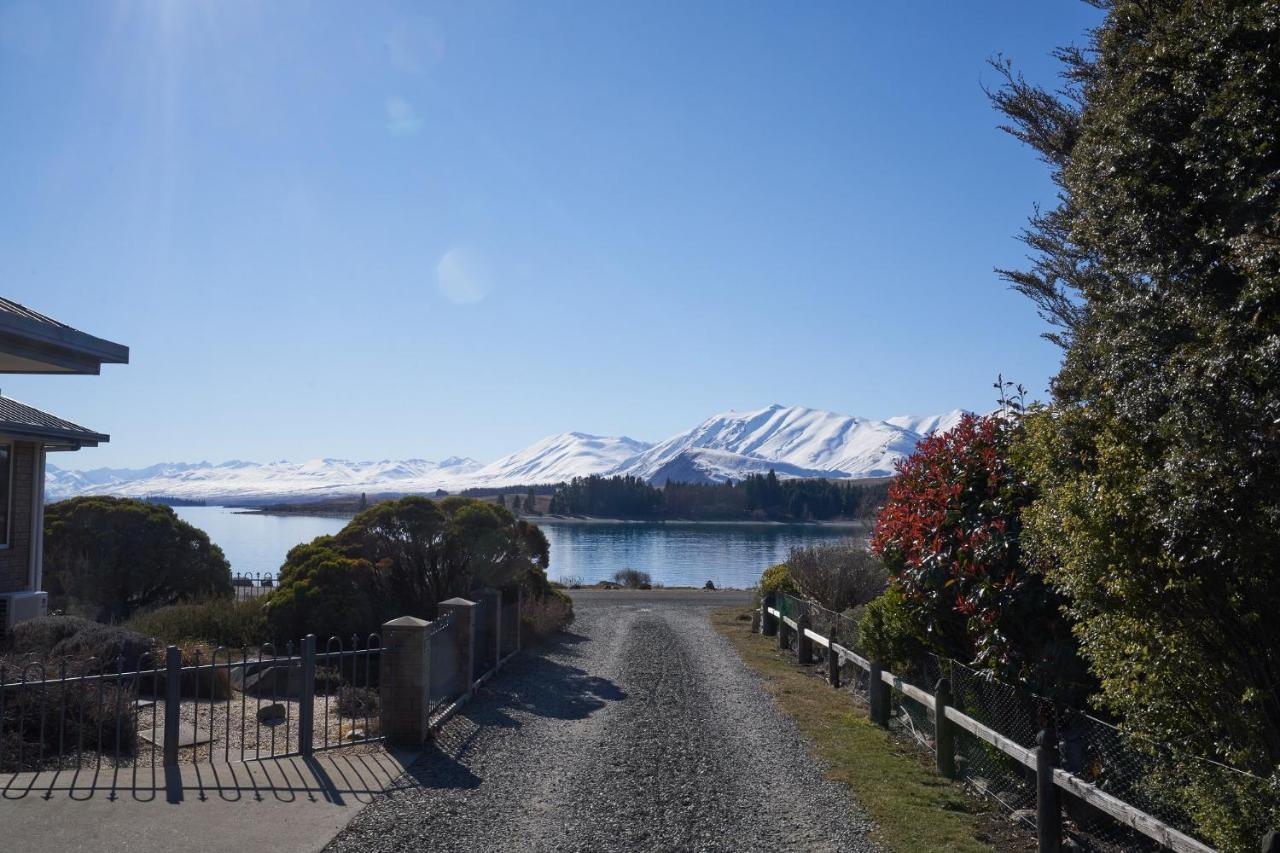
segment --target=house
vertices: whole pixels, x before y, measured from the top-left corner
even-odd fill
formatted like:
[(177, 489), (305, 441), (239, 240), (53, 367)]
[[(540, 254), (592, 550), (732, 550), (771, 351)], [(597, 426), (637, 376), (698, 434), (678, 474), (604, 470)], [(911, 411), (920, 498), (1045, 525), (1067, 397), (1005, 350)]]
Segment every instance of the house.
[[(42, 590), (43, 515), (46, 454), (51, 451), (73, 451), (107, 441), (109, 437), (2, 395), (0, 388), (0, 628), (7, 628), (25, 619), (46, 614), (48, 597)], [(31, 374), (99, 374), (102, 363), (128, 363), (128, 348), (79, 331), (0, 296), (0, 373)]]

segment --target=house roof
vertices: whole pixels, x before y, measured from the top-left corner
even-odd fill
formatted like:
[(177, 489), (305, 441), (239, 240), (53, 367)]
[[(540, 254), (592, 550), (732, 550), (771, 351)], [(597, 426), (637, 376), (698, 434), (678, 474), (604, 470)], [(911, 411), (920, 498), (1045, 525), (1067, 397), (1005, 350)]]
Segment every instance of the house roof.
[(39, 373), (98, 374), (103, 363), (128, 363), (129, 351), (125, 346), (87, 334), (11, 300), (0, 297), (0, 373)]
[(109, 436), (98, 433), (10, 398), (0, 396), (0, 433), (38, 440), (51, 447), (74, 449), (84, 446), (93, 446), (109, 440)]

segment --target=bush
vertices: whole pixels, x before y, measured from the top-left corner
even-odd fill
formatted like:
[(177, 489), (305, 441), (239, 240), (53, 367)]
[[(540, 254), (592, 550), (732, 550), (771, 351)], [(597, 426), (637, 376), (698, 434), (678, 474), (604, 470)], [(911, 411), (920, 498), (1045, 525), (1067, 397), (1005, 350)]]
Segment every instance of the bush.
[(137, 670), (144, 655), (153, 650), (154, 644), (145, 635), (117, 626), (104, 625), (84, 618), (66, 616), (47, 616), (19, 623), (6, 635), (4, 650), (7, 656), (16, 659), (33, 659), (48, 663), (67, 658), (85, 662), (91, 657), (95, 660), (86, 671), (91, 672), (115, 671), (118, 663), (122, 661), (124, 670)]
[(652, 584), (652, 579), (649, 573), (630, 568), (626, 568), (616, 572), (613, 576), (613, 581), (623, 587), (631, 589), (644, 589), (651, 588)]
[(908, 670), (915, 666), (929, 649), (917, 633), (914, 618), (904, 605), (902, 591), (897, 585), (891, 584), (881, 595), (865, 605), (858, 623), (857, 644), (868, 657), (898, 671)]
[(267, 630), (275, 638), (300, 638), (309, 633), (316, 634), (321, 644), (331, 636), (343, 638), (363, 634), (390, 618), (388, 602), (380, 593), (376, 569), (366, 560), (345, 556), (333, 537), (326, 536), (290, 549), (281, 572), (279, 586), (264, 597)]
[(169, 507), (130, 499), (94, 496), (73, 498), (48, 505), (45, 511), (44, 575), (52, 604), (57, 607), (79, 607), (103, 621), (124, 620), (139, 610), (197, 598), (231, 595), (230, 568), (222, 552), (204, 532), (182, 520)]
[(100, 685), (94, 682), (83, 685), (75, 683), (36, 690), (9, 689), (6, 693), (5, 715), (0, 720), (0, 772), (32, 771), (57, 765), (60, 748), (72, 743), (88, 752), (114, 753), (118, 746), (121, 756), (133, 755), (137, 745), (137, 713), (131, 690), (119, 690), (108, 680)]
[(433, 620), (438, 602), (486, 585), (504, 589), (538, 575), (537, 585), (544, 585), (549, 543), (537, 526), (516, 519), (507, 510), (490, 502), (463, 498), (447, 498), (438, 502), (419, 497), (380, 502), (359, 514), (335, 536), (322, 537), (291, 549), (281, 570), (279, 586), (266, 597), (266, 618), (272, 637), (298, 637), (310, 632), (320, 637), (362, 635), (391, 618), (407, 615)]
[(264, 601), (260, 597), (239, 601), (228, 599), (214, 599), (196, 603), (170, 605), (138, 615), (127, 623), (127, 627), (143, 635), (156, 638), (164, 643), (181, 644), (204, 643), (235, 648), (258, 645), (268, 640)]
[(882, 593), (887, 585), (887, 572), (882, 562), (858, 542), (844, 542), (792, 548), (786, 562), (789, 573), (803, 592), (827, 609), (839, 612), (868, 603)]
[(536, 594), (527, 595), (523, 600), (521, 614), (523, 630), (526, 635), (540, 639), (546, 638), (566, 628), (572, 621), (574, 616), (572, 599), (565, 593), (559, 590), (549, 588), (540, 596)]
[[(1209, 0), (1194, 4), (1114, 0), (1087, 44), (1059, 51), (1067, 84), (1048, 92), (1012, 74), (995, 99), (1015, 136), (1039, 150), (1058, 188), (1058, 206), (1035, 214), (1024, 239), (1032, 250), (1031, 267), (1005, 275), (1060, 327), (1054, 334), (1065, 350), (1061, 369), (1051, 382), (1052, 406), (1028, 425), (1028, 458), (1040, 496), (1026, 514), (1024, 544), (1035, 565), (1067, 598), (1083, 652), (1101, 683), (1100, 700), (1135, 734), (1269, 777), (1280, 773), (1280, 482), (1280, 242), (1276, 240), (1280, 185), (1276, 180), (1280, 99), (1272, 64), (1280, 53), (1280, 23), (1273, 0)], [(1193, 773), (1169, 784), (1168, 793), (1200, 806), (1188, 808), (1203, 839), (1223, 851), (1252, 850), (1280, 813), (1274, 793), (1270, 816), (1250, 812), (1231, 787)]]
[(871, 546), (881, 556), (900, 593), (903, 612), (911, 620), (914, 635), (927, 641), (933, 652), (988, 668), (1005, 680), (1026, 684), (1035, 692), (1078, 703), (1091, 687), (1068, 622), (1062, 614), (1063, 597), (1023, 564), (1021, 549), (1022, 513), (1036, 494), (1019, 464), (1012, 459), (1011, 447), (1021, 432), (1019, 402), (1005, 401), (1012, 409), (985, 418), (966, 414), (952, 431), (928, 437), (901, 463), (877, 523)]
[(786, 594), (797, 595), (800, 591), (791, 574), (787, 564), (779, 564), (766, 569), (762, 574), (758, 591), (761, 598), (772, 593), (779, 595)]
[(336, 703), (336, 709), (339, 716), (350, 718), (377, 717), (379, 711), (379, 696), (377, 691), (371, 689), (347, 685), (339, 688)]

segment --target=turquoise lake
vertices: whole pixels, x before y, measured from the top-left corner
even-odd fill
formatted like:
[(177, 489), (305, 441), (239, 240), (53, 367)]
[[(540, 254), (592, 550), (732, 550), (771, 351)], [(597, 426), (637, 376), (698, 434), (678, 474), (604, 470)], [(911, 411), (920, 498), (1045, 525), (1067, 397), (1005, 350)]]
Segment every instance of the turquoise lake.
[[(746, 587), (754, 584), (765, 567), (781, 561), (792, 547), (866, 535), (863, 529), (809, 525), (780, 525), (689, 523), (554, 522), (538, 522), (549, 540), (551, 555), (550, 576), (556, 580), (576, 578), (588, 583), (608, 578), (622, 567), (648, 572), (656, 582), (671, 586), (701, 586), (709, 579), (719, 587)], [(338, 532), (347, 519), (320, 516), (247, 514), (225, 507), (175, 507), (177, 515), (205, 531), (224, 551), (236, 574), (275, 574), (290, 547), (322, 535)]]

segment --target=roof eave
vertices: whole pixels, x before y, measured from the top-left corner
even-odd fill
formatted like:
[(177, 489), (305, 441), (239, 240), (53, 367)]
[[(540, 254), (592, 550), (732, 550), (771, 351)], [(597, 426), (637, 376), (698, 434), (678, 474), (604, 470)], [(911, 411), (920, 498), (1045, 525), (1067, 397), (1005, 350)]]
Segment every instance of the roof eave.
[(0, 422), (0, 433), (20, 438), (37, 439), (51, 449), (77, 449), (84, 446), (96, 446), (100, 443), (107, 443), (110, 439), (109, 435), (90, 432), (83, 432), (37, 427), (31, 425), (6, 422)]
[(61, 371), (98, 374), (101, 363), (128, 363), (129, 355), (128, 347), (66, 327), (54, 326), (14, 314), (0, 312), (0, 338), (5, 349), (21, 356), (48, 363)]

